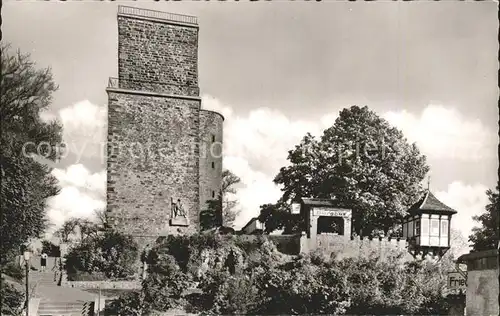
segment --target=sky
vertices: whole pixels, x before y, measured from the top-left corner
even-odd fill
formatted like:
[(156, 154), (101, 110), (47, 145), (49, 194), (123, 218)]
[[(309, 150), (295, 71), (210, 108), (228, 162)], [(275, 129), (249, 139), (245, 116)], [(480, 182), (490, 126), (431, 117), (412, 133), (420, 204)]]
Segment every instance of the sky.
[[(220, 111), (225, 115), (224, 132), (224, 166), (242, 179), (237, 194), (239, 214), (235, 223), (237, 229), (259, 213), (259, 205), (276, 201), (282, 192), (272, 181), (280, 168), (286, 164), (287, 153), (308, 132), (319, 136), (324, 129), (332, 125), (340, 110), (351, 105), (366, 105), (400, 129), (410, 142), (415, 142), (427, 157), (431, 170), (431, 190), (445, 203), (458, 211), (451, 225), (467, 236), (474, 224), (470, 217), (482, 213), (487, 202), (485, 191), (495, 186), (497, 179), (498, 110), (497, 103), (498, 35), (497, 4), (493, 2), (283, 2), (174, 2), (124, 1), (119, 4), (197, 16), (199, 25), (199, 81), (203, 108)], [(2, 8), (2, 40), (29, 54), (39, 67), (51, 67), (56, 82), (59, 86), (49, 110), (43, 114), (46, 119), (58, 118), (64, 125), (63, 137), (71, 152), (54, 166), (53, 172), (62, 187), (61, 193), (49, 200), (48, 215), (56, 227), (70, 217), (92, 217), (94, 209), (104, 208), (106, 184), (105, 158), (100, 153), (106, 140), (107, 116), (107, 96), (105, 90), (109, 77), (117, 77), (117, 3), (81, 1), (67, 2), (24, 2), (5, 1)]]

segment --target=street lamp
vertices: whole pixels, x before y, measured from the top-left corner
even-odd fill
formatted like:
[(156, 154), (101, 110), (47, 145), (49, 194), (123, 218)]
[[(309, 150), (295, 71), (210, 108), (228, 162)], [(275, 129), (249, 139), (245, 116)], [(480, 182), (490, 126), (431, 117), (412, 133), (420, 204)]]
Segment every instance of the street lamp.
[(29, 262), (31, 255), (32, 254), (28, 251), (24, 251), (23, 258), (24, 256), (26, 279), (26, 304), (26, 316), (29, 316)]

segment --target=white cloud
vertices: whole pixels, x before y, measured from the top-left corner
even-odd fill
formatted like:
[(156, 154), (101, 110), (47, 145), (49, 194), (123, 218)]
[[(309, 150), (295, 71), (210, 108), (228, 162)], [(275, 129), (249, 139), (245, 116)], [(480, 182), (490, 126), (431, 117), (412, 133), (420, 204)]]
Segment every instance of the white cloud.
[(435, 193), (437, 198), (444, 203), (457, 211), (457, 214), (452, 217), (452, 228), (459, 230), (467, 239), (471, 232), (472, 228), (478, 225), (478, 223), (472, 220), (472, 216), (479, 215), (485, 212), (485, 207), (489, 201), (486, 194), (487, 187), (481, 184), (468, 185), (458, 181), (456, 181), (448, 185), (447, 191), (440, 191)]
[[(224, 167), (232, 171), (242, 179), (243, 187), (237, 191), (237, 198), (242, 211), (236, 221), (236, 227), (241, 227), (252, 217), (258, 215), (260, 204), (275, 202), (281, 195), (280, 188), (271, 181), (282, 166), (286, 165), (288, 151), (296, 145), (307, 132), (319, 137), (324, 129), (332, 125), (338, 116), (337, 112), (327, 113), (315, 121), (296, 120), (292, 121), (279, 111), (263, 108), (254, 109), (246, 116), (234, 115), (230, 107), (223, 104), (215, 98), (208, 96), (203, 96), (203, 107), (225, 113), (226, 120), (224, 126)], [(430, 157), (453, 159), (478, 159), (490, 156), (496, 147), (494, 135), (479, 122), (467, 120), (454, 110), (440, 106), (430, 105), (422, 113), (420, 117), (405, 111), (395, 112), (388, 112), (383, 115), (391, 123), (401, 129), (410, 141), (416, 141), (424, 154)], [(449, 185), (448, 192), (439, 192), (438, 197), (459, 211), (454, 223), (465, 236), (469, 234), (473, 224), (470, 217), (484, 209), (486, 188), (479, 184), (470, 187), (457, 181)]]
[(65, 170), (59, 169), (53, 169), (52, 173), (59, 181), (61, 188), (61, 192), (56, 196), (49, 198), (47, 212), (50, 222), (54, 225), (53, 230), (59, 227), (68, 219), (72, 217), (92, 219), (96, 210), (105, 208), (106, 204), (105, 196), (106, 176), (105, 170), (98, 173), (91, 174), (82, 164), (72, 165)]
[(103, 155), (105, 153), (107, 117), (107, 106), (98, 106), (87, 100), (83, 100), (63, 109), (59, 110), (58, 117), (63, 125), (63, 139), (66, 144), (69, 151), (76, 155), (78, 160), (71, 163), (79, 163), (82, 156), (91, 157), (99, 157), (101, 162), (105, 162)]
[(470, 120), (464, 117), (454, 109), (432, 104), (424, 109), (420, 116), (405, 111), (393, 112), (388, 112), (383, 115), (390, 123), (402, 130), (405, 136), (412, 142), (416, 142), (424, 154), (431, 158), (444, 159), (456, 159), (472, 161), (477, 161), (486, 158), (496, 157), (496, 151), (497, 137), (495, 132), (488, 129), (478, 120)]
[(205, 95), (202, 99), (203, 108), (218, 111), (224, 114), (226, 119), (224, 125), (224, 167), (242, 179), (242, 187), (238, 189), (237, 198), (241, 212), (235, 222), (235, 227), (241, 227), (251, 218), (258, 215), (260, 210), (259, 205), (276, 202), (281, 195), (281, 189), (272, 182), (281, 167), (287, 164), (288, 151), (294, 148), (308, 132), (316, 136), (320, 135), (325, 128), (331, 126), (338, 113), (329, 113), (320, 118), (320, 122), (300, 120), (292, 121), (279, 111), (263, 107), (253, 110), (246, 116), (234, 115), (230, 107), (221, 103), (218, 99)]

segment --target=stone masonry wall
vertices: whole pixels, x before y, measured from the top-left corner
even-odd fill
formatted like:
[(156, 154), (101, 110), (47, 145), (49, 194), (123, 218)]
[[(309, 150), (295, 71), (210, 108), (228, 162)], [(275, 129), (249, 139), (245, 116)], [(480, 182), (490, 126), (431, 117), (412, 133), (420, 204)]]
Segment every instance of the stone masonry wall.
[(500, 310), (499, 307), (499, 269), (495, 269), (468, 271), (467, 276), (467, 288), (466, 303), (467, 315), (499, 315)]
[[(140, 236), (161, 235), (193, 232), (198, 229), (199, 215), (199, 125), (200, 100), (196, 100), (146, 95), (134, 92), (130, 93), (108, 88), (108, 164), (107, 173), (108, 179), (107, 192), (108, 210), (113, 226), (127, 233)], [(180, 200), (187, 213), (190, 223), (189, 227), (170, 227), (168, 222), (171, 214), (171, 198)]]
[(201, 110), (200, 113), (200, 210), (206, 209), (207, 205), (206, 201), (215, 198), (217, 198), (222, 184), (222, 154), (223, 132), (223, 124), (224, 118), (219, 113), (205, 110)]
[(118, 60), (120, 88), (125, 89), (158, 92), (169, 94), (193, 96), (199, 96), (198, 79), (197, 51), (198, 39), (198, 25), (189, 26), (170, 24), (166, 21), (157, 20), (118, 14), (118, 41), (119, 53)]

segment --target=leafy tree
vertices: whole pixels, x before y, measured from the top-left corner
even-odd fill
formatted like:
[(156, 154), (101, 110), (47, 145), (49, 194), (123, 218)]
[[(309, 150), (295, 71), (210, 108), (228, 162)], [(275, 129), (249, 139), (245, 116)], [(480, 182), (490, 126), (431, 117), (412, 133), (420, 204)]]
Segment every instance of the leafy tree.
[(208, 230), (220, 226), (232, 227), (235, 219), (240, 211), (235, 209), (237, 202), (234, 198), (234, 194), (237, 192), (234, 186), (240, 183), (241, 179), (230, 171), (228, 170), (223, 170), (222, 175), (222, 186), (217, 198), (212, 200), (207, 200), (207, 209), (201, 212), (200, 219), (202, 230)]
[(47, 240), (43, 240), (42, 243), (42, 252), (46, 253), (49, 257), (59, 257), (60, 255), (60, 247)]
[[(353, 230), (360, 235), (373, 235), (379, 230), (387, 234), (393, 227), (395, 223), (403, 218), (408, 208), (421, 197), (423, 190), (420, 184), (429, 169), (423, 156), (415, 144), (409, 144), (400, 131), (366, 107), (352, 106), (341, 111), (333, 126), (325, 130), (319, 140), (309, 134), (288, 154), (289, 166), (281, 168), (273, 182), (282, 186), (283, 195), (274, 207), (264, 206), (259, 219), (264, 222), (268, 231), (273, 228), (288, 231), (302, 227), (301, 219), (296, 216), (291, 219), (288, 215), (284, 215), (290, 208), (291, 204), (301, 198), (305, 197), (334, 199), (339, 207), (353, 209)], [(269, 222), (272, 228), (267, 228)]]
[(70, 243), (75, 239), (79, 242), (83, 242), (87, 238), (92, 237), (96, 237), (100, 233), (104, 233), (107, 222), (106, 214), (101, 211), (96, 211), (97, 222), (82, 218), (71, 218), (64, 222), (61, 228), (58, 229), (54, 234), (55, 236), (60, 238), (62, 242), (66, 243)]
[(56, 145), (61, 143), (62, 127), (60, 123), (56, 121), (49, 122), (42, 120), (40, 114), (49, 108), (52, 98), (52, 94), (56, 91), (57, 87), (53, 80), (50, 69), (37, 69), (35, 63), (30, 60), (30, 56), (19, 52), (13, 53), (8, 45), (1, 45), (1, 53), (0, 115), (2, 119), (1, 130), (1, 154), (0, 158), (1, 184), (0, 198), (2, 205), (0, 231), (2, 260), (1, 264), (10, 257), (19, 252), (20, 246), (32, 238), (38, 238), (45, 231), (47, 224), (45, 215), (46, 199), (59, 193), (56, 178), (50, 174), (51, 168), (42, 162), (43, 158), (53, 162), (61, 156)]
[(499, 188), (497, 185), (496, 191), (488, 190), (486, 193), (489, 199), (489, 203), (486, 207), (486, 212), (478, 216), (474, 216), (472, 220), (479, 222), (481, 226), (472, 228), (472, 233), (469, 237), (469, 241), (472, 243), (473, 251), (479, 251), (491, 249), (497, 249), (499, 242), (499, 219), (500, 205)]

